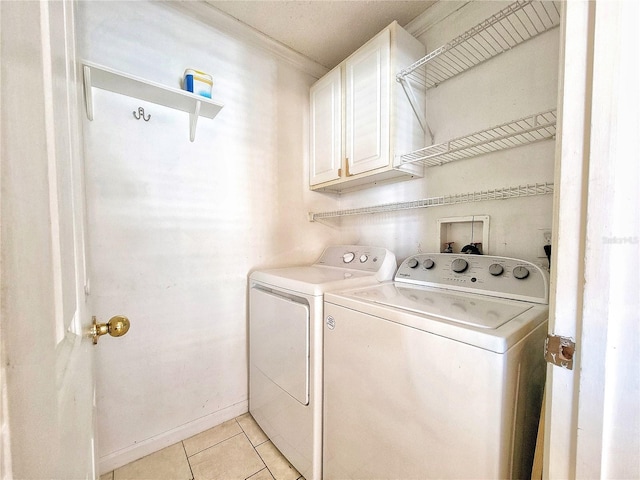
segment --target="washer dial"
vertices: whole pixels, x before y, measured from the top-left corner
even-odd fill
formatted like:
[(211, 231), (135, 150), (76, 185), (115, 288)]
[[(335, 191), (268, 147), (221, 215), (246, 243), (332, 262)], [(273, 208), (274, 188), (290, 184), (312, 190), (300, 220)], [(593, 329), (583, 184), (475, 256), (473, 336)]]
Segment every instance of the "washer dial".
[(415, 258), (410, 258), (412, 259), (408, 260), (407, 265), (408, 267), (413, 269), (417, 267), (419, 264), (418, 260)]
[(456, 258), (452, 263), (451, 268), (454, 272), (458, 273), (462, 273), (466, 271), (468, 267), (468, 262), (465, 260), (460, 258)]
[(522, 266), (518, 266), (513, 269), (513, 274), (516, 279), (521, 279), (519, 280), (525, 279), (529, 276), (530, 272), (529, 271), (526, 267)]
[(368, 259), (368, 255), (364, 254), (362, 255), (361, 255), (359, 259), (360, 263), (365, 263)]
[(423, 265), (424, 268), (428, 270), (433, 268), (435, 265), (434, 261), (432, 259), (428, 258), (429, 259), (424, 260)]
[(503, 274), (504, 273), (504, 269), (501, 264), (494, 263), (489, 266), (489, 273), (493, 276), (499, 276)]

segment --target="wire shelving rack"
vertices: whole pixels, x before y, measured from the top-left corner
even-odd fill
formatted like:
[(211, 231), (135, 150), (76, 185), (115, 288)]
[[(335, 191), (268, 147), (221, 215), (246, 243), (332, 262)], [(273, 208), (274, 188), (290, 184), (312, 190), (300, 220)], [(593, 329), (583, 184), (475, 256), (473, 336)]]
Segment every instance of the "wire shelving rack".
[(555, 109), (525, 117), (445, 142), (429, 146), (401, 156), (400, 168), (409, 164), (421, 164), (427, 167), (443, 165), (450, 162), (511, 148), (544, 140), (554, 138), (556, 133), (556, 113)]
[(397, 74), (396, 79), (401, 85), (414, 112), (423, 130), (433, 136), (427, 121), (423, 105), (424, 91), (437, 86), (441, 83), (509, 50), (522, 43), (558, 26), (561, 18), (560, 1), (518, 0), (464, 33), (429, 53)]
[(382, 213), (449, 205), (494, 200), (500, 200), (521, 197), (526, 197), (553, 194), (554, 184), (546, 182), (498, 188), (465, 193), (446, 195), (411, 201), (387, 203), (372, 206), (315, 213), (309, 212), (309, 221), (316, 221), (324, 219), (358, 215)]
[(429, 89), (469, 69), (559, 25), (560, 21), (560, 9), (559, 2), (555, 1), (524, 0), (514, 2), (505, 8), (456, 38), (434, 50), (397, 74), (398, 81), (410, 80)]

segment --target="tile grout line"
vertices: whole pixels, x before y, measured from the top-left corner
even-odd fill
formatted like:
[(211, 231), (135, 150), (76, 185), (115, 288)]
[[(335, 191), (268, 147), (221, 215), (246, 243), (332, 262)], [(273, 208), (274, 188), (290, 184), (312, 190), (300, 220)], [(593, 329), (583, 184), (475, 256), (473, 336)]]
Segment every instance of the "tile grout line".
[(268, 471), (272, 478), (276, 479), (275, 478), (265, 461), (257, 450), (257, 447), (266, 443), (270, 439), (265, 435), (266, 439), (262, 442), (256, 445), (254, 445), (253, 441), (249, 437), (247, 433), (238, 420), (238, 417), (234, 417), (237, 424), (241, 427), (240, 428), (249, 442), (257, 456), (258, 456), (264, 465), (263, 469), (258, 470), (258, 472), (254, 472), (251, 476), (246, 478), (245, 480), (265, 469)]
[[(258, 450), (262, 446), (271, 442), (270, 438), (262, 432), (262, 435), (258, 435), (254, 428), (254, 424), (259, 430), (259, 426), (252, 416), (250, 418), (254, 423), (246, 422), (247, 429), (243, 428), (242, 423), (237, 419), (241, 416), (238, 416), (233, 419), (235, 423), (240, 429), (240, 431), (228, 437), (189, 455), (185, 443), (187, 439), (180, 441), (190, 472), (190, 480), (195, 480), (195, 474), (191, 462), (191, 458), (236, 437), (242, 433), (245, 439), (253, 449), (255, 454), (263, 466), (244, 480), (247, 480), (266, 469), (272, 479), (277, 480), (274, 474), (265, 460)], [(109, 480), (115, 480), (115, 470), (111, 470)], [(295, 480), (304, 480), (304, 476), (299, 476)], [(258, 443), (254, 444), (252, 438)]]
[[(269, 468), (266, 462), (260, 454), (257, 449), (257, 446), (254, 446), (254, 450), (264, 464), (266, 469), (274, 480), (276, 478), (272, 471)], [(259, 445), (262, 445), (268, 441), (270, 440), (268, 439), (263, 442)]]
[(264, 460), (260, 455), (253, 443), (246, 433), (242, 427), (243, 426), (240, 426), (245, 436), (245, 437), (254, 450), (254, 451), (263, 464), (265, 466), (264, 467), (255, 472), (253, 472), (250, 476), (245, 478), (245, 480), (248, 480), (250, 477), (255, 475), (265, 469), (270, 473), (273, 478), (275, 478), (269, 469), (268, 466)]
[(186, 448), (184, 444), (184, 441), (182, 441), (180, 442), (183, 448), (184, 453), (187, 460), (187, 463), (189, 467), (191, 474), (191, 480), (195, 480), (195, 478), (191, 464), (189, 460), (189, 456), (186, 451)]
[[(265, 466), (265, 469), (270, 473), (271, 477), (275, 479), (275, 477), (273, 473), (269, 468), (269, 467), (263, 457), (262, 457), (257, 449), (260, 445), (261, 446), (270, 441), (270, 440), (265, 433), (265, 440), (255, 445), (253, 443), (248, 437), (248, 434), (247, 437), (255, 452), (261, 460)], [(243, 431), (244, 431), (241, 424), (240, 426)], [(237, 417), (236, 420), (237, 422)], [(246, 431), (245, 434), (246, 436)]]
[[(194, 453), (190, 456), (187, 454), (185, 444), (184, 446), (184, 441), (181, 442), (191, 471), (191, 476), (193, 480), (195, 480), (190, 460), (190, 458), (225, 442), (242, 434), (244, 437), (254, 450), (254, 451), (264, 466), (252, 473), (248, 478), (252, 476), (265, 469), (267, 469), (273, 478), (275, 479), (272, 473), (268, 468), (267, 464), (257, 450), (242, 427), (236, 419), (234, 419), (240, 428), (241, 431), (204, 449)], [(260, 445), (265, 443), (270, 440), (268, 439), (258, 445)]]
[[(240, 427), (247, 437), (255, 452), (265, 465), (265, 469), (270, 473), (271, 477), (275, 480), (277, 480), (274, 474), (271, 470), (262, 456), (257, 449), (259, 447), (271, 441), (269, 437), (265, 433), (265, 440), (255, 445), (253, 443), (248, 437), (248, 435), (236, 417), (235, 419), (238, 424), (240, 424)], [(300, 477), (296, 477), (296, 480), (305, 480), (304, 476), (298, 472)], [(254, 475), (259, 472), (257, 472), (252, 475)], [(284, 459), (288, 462), (286, 458)]]
[[(265, 468), (269, 473), (274, 480), (275, 478), (273, 473), (269, 468), (266, 462), (257, 449), (260, 446), (270, 441), (267, 435), (265, 433), (265, 440), (259, 443), (254, 445), (254, 444), (248, 436), (246, 432), (240, 423), (237, 419), (239, 417), (236, 417), (236, 421), (247, 437), (255, 452), (261, 460), (265, 466)], [(252, 415), (251, 418), (255, 423), (255, 418), (254, 420)], [(252, 475), (254, 475), (259, 472), (257, 472)], [(246, 412), (250, 414), (251, 416), (250, 412)], [(256, 421), (256, 426), (258, 426)]]
[[(244, 434), (244, 431), (241, 431), (222, 440), (194, 453), (190, 455), (187, 454), (187, 459), (197, 455), (223, 443), (242, 434)], [(186, 448), (185, 450), (185, 455), (186, 453)], [(184, 446), (184, 440), (182, 443), (183, 443)]]

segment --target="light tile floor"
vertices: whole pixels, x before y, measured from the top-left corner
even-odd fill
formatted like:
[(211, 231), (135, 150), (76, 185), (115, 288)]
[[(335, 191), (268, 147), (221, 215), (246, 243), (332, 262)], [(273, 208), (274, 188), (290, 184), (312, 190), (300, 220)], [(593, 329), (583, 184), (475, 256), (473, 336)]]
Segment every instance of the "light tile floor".
[(280, 453), (250, 415), (246, 413), (211, 429), (161, 450), (101, 476), (101, 480), (305, 480), (300, 474)]

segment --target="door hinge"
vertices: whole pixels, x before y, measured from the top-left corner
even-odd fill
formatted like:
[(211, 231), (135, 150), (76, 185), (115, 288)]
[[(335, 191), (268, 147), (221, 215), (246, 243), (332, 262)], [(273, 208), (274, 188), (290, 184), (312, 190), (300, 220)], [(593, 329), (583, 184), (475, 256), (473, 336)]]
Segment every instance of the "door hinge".
[(573, 358), (575, 354), (575, 343), (571, 338), (548, 334), (545, 343), (545, 359), (547, 362), (560, 367), (571, 370), (573, 369)]

